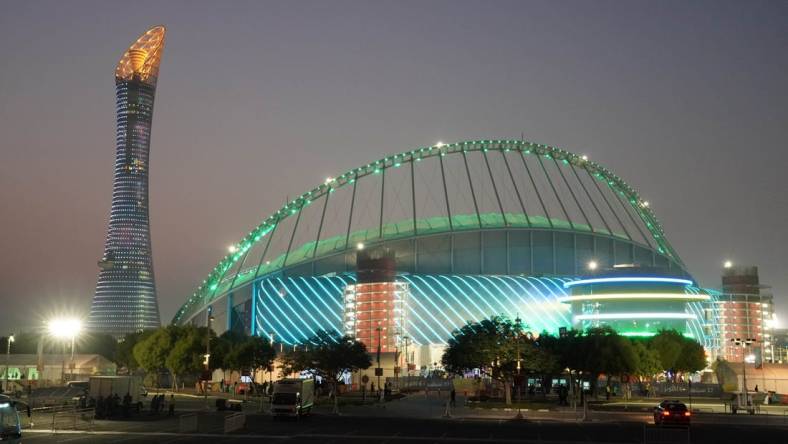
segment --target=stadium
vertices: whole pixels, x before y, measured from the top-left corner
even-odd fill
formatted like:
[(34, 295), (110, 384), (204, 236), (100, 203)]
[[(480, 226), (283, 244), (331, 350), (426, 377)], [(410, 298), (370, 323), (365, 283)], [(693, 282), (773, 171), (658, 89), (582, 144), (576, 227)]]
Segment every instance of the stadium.
[[(237, 242), (174, 316), (173, 323), (205, 325), (211, 315), (217, 332), (230, 329), (267, 337), (286, 345), (304, 343), (318, 328), (352, 334), (389, 351), (408, 346), (430, 350), (421, 361), (432, 362), (455, 328), (496, 314), (521, 319), (535, 332), (606, 324), (627, 335), (652, 335), (662, 328), (676, 328), (710, 348), (713, 342), (704, 302), (711, 296), (697, 287), (645, 199), (613, 172), (583, 156), (552, 147), (519, 140), (483, 140), (433, 145), (393, 155), (321, 181), (319, 185), (287, 203)], [(381, 279), (361, 279), (360, 266), (376, 269), (370, 274)], [(375, 281), (389, 284), (366, 288)]]

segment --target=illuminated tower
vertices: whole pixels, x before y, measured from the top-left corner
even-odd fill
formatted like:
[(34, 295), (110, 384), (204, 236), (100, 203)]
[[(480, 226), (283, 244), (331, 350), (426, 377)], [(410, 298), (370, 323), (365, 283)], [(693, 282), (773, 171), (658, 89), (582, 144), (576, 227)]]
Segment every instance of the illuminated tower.
[(98, 263), (100, 270), (88, 324), (90, 330), (120, 337), (127, 333), (160, 326), (152, 257), (149, 222), (148, 184), (150, 135), (156, 84), (165, 38), (165, 27), (157, 26), (144, 33), (124, 53), (115, 69), (117, 126), (116, 139), (116, 150), (112, 204), (103, 257)]

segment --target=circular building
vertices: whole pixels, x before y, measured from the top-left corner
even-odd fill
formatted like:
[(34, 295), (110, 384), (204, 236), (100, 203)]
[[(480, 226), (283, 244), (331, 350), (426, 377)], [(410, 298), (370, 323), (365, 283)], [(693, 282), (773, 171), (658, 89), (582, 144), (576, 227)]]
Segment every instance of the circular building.
[[(520, 317), (535, 331), (553, 331), (573, 325), (571, 282), (588, 273), (587, 264), (594, 262), (600, 271), (627, 263), (631, 273), (654, 269), (678, 279), (693, 281), (650, 208), (634, 189), (612, 172), (582, 156), (545, 145), (516, 140), (481, 140), (430, 146), (396, 154), (327, 179), (276, 211), (235, 244), (175, 315), (173, 323), (205, 325), (210, 306), (217, 330), (230, 329), (273, 337), (275, 341), (290, 345), (304, 341), (319, 328), (370, 337), (368, 342), (401, 349), (404, 345), (441, 347), (456, 327), (493, 315)], [(686, 311), (679, 327), (695, 334), (703, 331), (698, 298), (670, 298), (671, 312)], [(368, 272), (370, 267), (394, 268), (383, 272)], [(685, 285), (687, 293), (697, 293), (692, 284)]]

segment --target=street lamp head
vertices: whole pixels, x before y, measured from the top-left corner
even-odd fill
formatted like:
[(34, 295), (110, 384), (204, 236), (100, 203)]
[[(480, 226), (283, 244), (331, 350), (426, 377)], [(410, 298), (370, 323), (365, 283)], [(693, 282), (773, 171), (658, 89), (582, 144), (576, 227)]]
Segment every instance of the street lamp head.
[(54, 337), (62, 339), (72, 339), (79, 335), (82, 328), (82, 324), (80, 320), (73, 318), (64, 318), (62, 319), (55, 319), (48, 322), (47, 327), (49, 334)]
[(728, 260), (726, 260), (723, 265), (725, 269), (729, 269), (732, 268), (733, 264), (732, 261)]
[(598, 265), (598, 264), (596, 261), (592, 260), (588, 262), (587, 267), (589, 270), (593, 271), (597, 269)]

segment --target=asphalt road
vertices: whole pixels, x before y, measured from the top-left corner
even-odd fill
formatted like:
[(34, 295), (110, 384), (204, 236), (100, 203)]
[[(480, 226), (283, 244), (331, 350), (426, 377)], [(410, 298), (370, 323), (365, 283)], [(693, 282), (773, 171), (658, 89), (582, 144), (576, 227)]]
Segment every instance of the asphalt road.
[(433, 419), (316, 415), (297, 421), (274, 421), (267, 415), (248, 415), (246, 430), (227, 435), (219, 433), (220, 417), (215, 414), (203, 416), (200, 420), (202, 433), (182, 434), (177, 433), (177, 419), (122, 421), (97, 424), (94, 432), (60, 432), (54, 435), (48, 431), (25, 431), (23, 444), (66, 442), (81, 444), (86, 443), (209, 443), (213, 444), (262, 442), (302, 443), (462, 443), (475, 442), (498, 443), (530, 442), (537, 443), (644, 443), (644, 433), (655, 442), (689, 442), (697, 444), (775, 444), (788, 443), (788, 427), (771, 425), (732, 424), (723, 422), (695, 424), (688, 430), (676, 429), (657, 429), (647, 425), (643, 418), (619, 421), (581, 422), (544, 419), (511, 420), (495, 419)]

